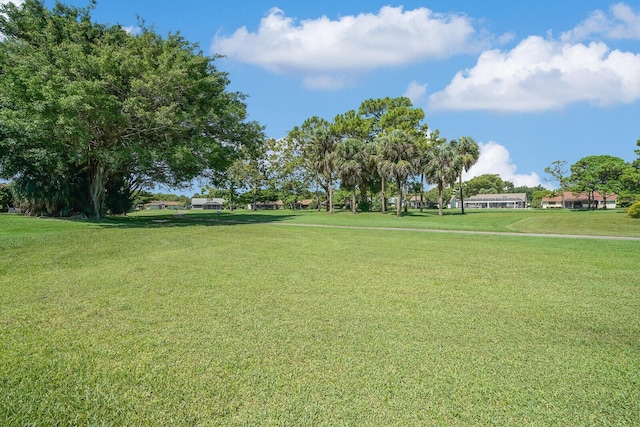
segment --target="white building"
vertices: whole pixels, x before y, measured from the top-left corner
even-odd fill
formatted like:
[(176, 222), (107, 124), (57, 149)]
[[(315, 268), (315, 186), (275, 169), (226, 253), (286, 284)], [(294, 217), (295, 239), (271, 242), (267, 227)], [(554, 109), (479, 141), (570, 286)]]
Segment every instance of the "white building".
[(558, 208), (581, 209), (587, 208), (610, 209), (615, 209), (617, 206), (618, 194), (609, 194), (605, 197), (595, 190), (592, 194), (584, 193), (580, 193), (564, 192), (564, 207), (563, 204), (563, 196), (547, 197), (541, 199), (542, 209), (553, 208)]
[(465, 209), (487, 209), (501, 208), (518, 209), (528, 207), (526, 193), (505, 193), (503, 194), (480, 194), (464, 198), (464, 205)]
[(224, 209), (225, 200), (221, 198), (192, 198), (191, 203), (191, 209), (215, 210), (220, 210)]

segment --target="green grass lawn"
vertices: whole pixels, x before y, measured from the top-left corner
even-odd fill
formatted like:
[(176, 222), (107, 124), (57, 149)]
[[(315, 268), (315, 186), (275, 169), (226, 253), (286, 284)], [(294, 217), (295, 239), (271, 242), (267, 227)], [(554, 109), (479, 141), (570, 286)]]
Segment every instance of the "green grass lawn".
[[(465, 215), (461, 215), (459, 210), (447, 210), (442, 217), (438, 216), (437, 210), (426, 210), (422, 213), (414, 209), (400, 219), (395, 216), (395, 211), (384, 215), (379, 212), (352, 214), (343, 210), (331, 215), (324, 212), (310, 211), (295, 211), (287, 210), (251, 212), (242, 210), (232, 212), (226, 211), (220, 215), (204, 211), (189, 211), (185, 214), (184, 219), (200, 219), (209, 223), (248, 222), (275, 222), (366, 227), (408, 228), (494, 232), (514, 232), (543, 234), (547, 233), (579, 235), (640, 237), (640, 221), (629, 218), (622, 209), (589, 211), (551, 210), (467, 210)], [(135, 213), (134, 218), (147, 218), (151, 215), (171, 219), (176, 222), (171, 213), (164, 211), (147, 212)], [(132, 217), (122, 221), (134, 221)]]
[(640, 417), (640, 241), (599, 240), (441, 233), (346, 228), (282, 227), (282, 223), (502, 231), (638, 236), (639, 223), (618, 212), (491, 212), (439, 217), (432, 212), (400, 218), (375, 214), (276, 213), (191, 213), (177, 219), (165, 213), (146, 213), (100, 222), (39, 219), (0, 214), (0, 425), (355, 425), (639, 425)]

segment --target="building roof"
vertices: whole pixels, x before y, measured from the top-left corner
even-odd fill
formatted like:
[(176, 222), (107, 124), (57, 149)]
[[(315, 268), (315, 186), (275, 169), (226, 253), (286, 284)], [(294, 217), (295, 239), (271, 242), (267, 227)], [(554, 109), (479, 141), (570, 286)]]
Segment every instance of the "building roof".
[(160, 205), (169, 206), (183, 206), (183, 204), (182, 202), (172, 201), (152, 201), (152, 202), (145, 204), (148, 206), (162, 206)]
[(465, 198), (465, 202), (490, 201), (503, 201), (507, 202), (520, 201), (526, 202), (527, 198), (525, 193), (505, 193), (501, 194), (480, 194), (472, 196)]
[[(588, 193), (582, 193), (564, 192), (564, 200), (570, 202), (588, 202), (589, 197)], [(562, 196), (556, 196), (552, 197), (547, 197), (541, 198), (542, 202), (562, 202)], [(592, 196), (592, 200), (596, 200), (603, 203), (604, 199), (603, 197), (599, 192), (595, 191)], [(607, 201), (617, 201), (619, 195), (615, 194), (608, 194), (607, 197)]]
[(216, 204), (218, 204), (222, 205), (225, 203), (225, 199), (221, 198), (192, 198), (191, 200), (191, 204), (194, 205)]
[(257, 206), (272, 205), (283, 206), (284, 204), (281, 199), (276, 201), (257, 202), (256, 203)]

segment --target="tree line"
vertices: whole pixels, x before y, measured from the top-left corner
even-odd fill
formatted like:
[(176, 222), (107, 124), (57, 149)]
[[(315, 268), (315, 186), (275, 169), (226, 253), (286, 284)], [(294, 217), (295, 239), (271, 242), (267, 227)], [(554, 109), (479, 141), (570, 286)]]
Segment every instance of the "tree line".
[[(470, 137), (448, 140), (422, 122), (424, 114), (421, 109), (413, 107), (409, 99), (401, 97), (365, 100), (358, 109), (339, 114), (331, 121), (318, 117), (311, 117), (289, 131), (286, 137), (279, 140), (269, 139), (263, 146), (240, 158), (208, 187), (202, 189), (202, 194), (226, 198), (232, 203), (240, 199), (246, 203), (280, 199), (293, 209), (300, 198), (315, 198), (314, 207), (332, 212), (334, 206), (349, 207), (353, 212), (375, 210), (386, 212), (388, 196), (395, 194), (396, 215), (407, 208), (406, 198), (413, 194), (421, 210), (427, 206), (437, 207), (440, 212), (454, 193), (463, 205), (464, 197), (480, 194), (525, 193), (531, 206), (540, 208), (542, 197), (563, 195), (565, 191), (588, 194), (591, 199), (596, 191), (606, 198), (615, 192), (619, 197), (619, 205), (627, 206), (640, 198), (640, 149), (636, 150), (639, 159), (628, 163), (620, 158), (608, 155), (588, 156), (571, 165), (565, 161), (555, 161), (544, 170), (549, 176), (546, 180), (557, 184), (557, 190), (550, 190), (540, 185), (533, 187), (517, 186), (494, 173), (477, 176), (463, 183), (462, 176), (479, 158), (478, 144)], [(424, 183), (433, 184), (433, 188), (425, 193)]]
[(386, 98), (363, 101), (358, 109), (339, 114), (331, 121), (315, 116), (306, 120), (289, 131), (286, 137), (279, 140), (269, 139), (264, 145), (245, 151), (246, 156), (238, 159), (226, 170), (214, 179), (211, 187), (202, 190), (205, 194), (223, 187), (231, 203), (237, 198), (236, 189), (248, 188), (256, 197), (264, 187), (277, 189), (282, 199), (293, 205), (298, 198), (313, 193), (316, 208), (334, 212), (336, 191), (346, 191), (351, 194), (346, 202), (353, 213), (375, 209), (386, 213), (390, 196), (395, 195), (396, 215), (401, 216), (409, 190), (410, 182), (418, 183), (421, 209), (424, 205), (424, 183), (434, 184), (438, 192), (438, 205), (442, 214), (446, 189), (458, 182), (459, 194), (463, 197), (462, 173), (470, 168), (479, 159), (479, 145), (470, 137), (464, 136), (456, 140), (448, 140), (440, 135), (439, 130), (431, 131), (425, 122), (423, 109), (414, 107), (407, 97)]

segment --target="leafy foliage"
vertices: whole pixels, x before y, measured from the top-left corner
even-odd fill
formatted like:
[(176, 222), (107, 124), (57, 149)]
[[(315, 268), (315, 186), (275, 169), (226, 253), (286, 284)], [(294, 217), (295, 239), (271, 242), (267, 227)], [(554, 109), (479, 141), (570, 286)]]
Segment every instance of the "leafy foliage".
[(442, 216), (444, 203), (443, 192), (446, 187), (453, 185), (463, 169), (464, 162), (456, 145), (451, 142), (447, 142), (446, 138), (439, 137), (439, 132), (435, 131), (432, 135), (432, 143), (429, 148), (425, 153), (423, 161), (424, 174), (428, 182), (437, 185), (439, 197), (438, 203), (439, 207), (439, 215)]
[(293, 147), (297, 147), (301, 152), (305, 167), (314, 174), (316, 189), (316, 194), (319, 195), (319, 191), (318, 187), (322, 185), (327, 195), (327, 208), (329, 212), (333, 212), (333, 189), (335, 168), (334, 161), (334, 152), (337, 139), (328, 121), (319, 117), (315, 116), (306, 120), (300, 127), (296, 126), (288, 133), (287, 138)]
[(578, 192), (585, 192), (591, 194), (596, 191), (600, 193), (606, 201), (607, 197), (622, 190), (622, 176), (628, 165), (620, 158), (608, 155), (601, 155), (599, 156), (588, 156), (581, 159), (571, 166), (571, 174), (570, 181), (572, 190)]
[(356, 213), (357, 206), (356, 195), (356, 187), (361, 181), (362, 176), (365, 169), (368, 158), (368, 154), (364, 143), (361, 139), (349, 138), (337, 144), (335, 154), (335, 165), (343, 186), (352, 191), (352, 198), (351, 203), (352, 213)]
[(379, 137), (379, 150), (378, 171), (383, 178), (394, 180), (397, 187), (397, 192), (396, 215), (400, 218), (403, 204), (403, 195), (402, 188), (408, 177), (416, 171), (419, 162), (415, 140), (410, 133), (400, 129), (396, 129), (387, 134)]
[(0, 212), (6, 212), (11, 205), (12, 207), (13, 201), (13, 192), (10, 184), (0, 183)]
[(497, 174), (484, 174), (468, 180), (466, 184), (467, 195), (471, 196), (479, 194), (498, 194), (510, 192), (514, 187), (513, 183), (504, 180)]
[(211, 58), (203, 56), (196, 47), (175, 33), (163, 38), (144, 25), (140, 34), (132, 36), (118, 25), (108, 26), (92, 22), (90, 8), (81, 9), (56, 3), (52, 10), (46, 9), (42, 1), (26, 0), (20, 8), (10, 3), (1, 7), (0, 31), (5, 37), (0, 43), (0, 167), (0, 176), (15, 177), (16, 188), (30, 203), (33, 211), (43, 210), (50, 214), (80, 212), (99, 217), (106, 211), (119, 212), (132, 203), (134, 192), (151, 182), (178, 186), (208, 170), (225, 169), (239, 146), (252, 143), (261, 138), (261, 128), (255, 123), (247, 122), (243, 95), (226, 91), (229, 81), (225, 73), (217, 71)]
[(627, 213), (629, 217), (634, 218), (640, 218), (640, 202), (637, 202), (633, 204), (627, 209)]

